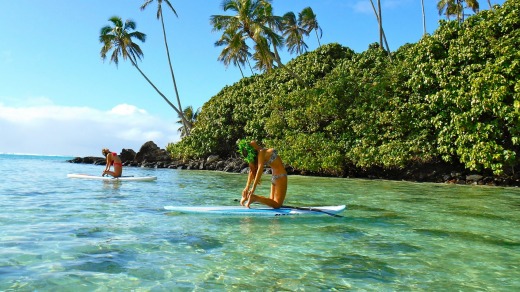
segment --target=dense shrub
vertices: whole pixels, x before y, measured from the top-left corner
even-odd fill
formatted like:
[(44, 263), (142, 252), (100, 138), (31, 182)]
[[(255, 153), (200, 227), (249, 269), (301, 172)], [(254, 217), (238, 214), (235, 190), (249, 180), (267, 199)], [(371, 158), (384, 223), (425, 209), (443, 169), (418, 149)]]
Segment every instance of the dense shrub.
[(483, 11), (467, 19), (463, 23), (443, 21), (435, 33), (424, 37), (417, 43), (404, 45), (392, 54), (392, 62), (376, 43), (363, 52), (358, 54), (337, 44), (329, 44), (295, 58), (286, 65), (303, 78), (309, 86), (303, 89), (285, 70), (277, 69), (270, 73), (242, 79), (234, 85), (225, 88), (204, 105), (191, 135), (178, 143), (169, 145), (168, 149), (175, 158), (201, 158), (215, 153), (224, 157), (235, 155), (236, 140), (245, 137), (262, 141), (266, 146), (278, 148), (286, 163), (297, 170), (338, 175), (345, 174), (347, 167), (395, 169), (412, 164), (441, 161), (461, 163), (471, 170), (490, 171), (496, 174), (509, 173), (520, 161), (520, 15), (520, 1), (506, 1), (502, 7), (497, 6), (493, 11)]

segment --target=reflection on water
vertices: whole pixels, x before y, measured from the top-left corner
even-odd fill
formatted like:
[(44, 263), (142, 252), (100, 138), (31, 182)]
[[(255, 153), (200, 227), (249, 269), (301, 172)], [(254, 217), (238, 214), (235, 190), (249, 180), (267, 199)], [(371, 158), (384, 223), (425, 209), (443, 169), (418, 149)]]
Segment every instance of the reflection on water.
[[(156, 175), (157, 182), (109, 182), (66, 179), (66, 173), (100, 173), (100, 166), (76, 165), (53, 160), (17, 158), (18, 171), (10, 172), (6, 164), (0, 164), (0, 172), (10, 183), (0, 189), (0, 290), (49, 291), (73, 289), (85, 291), (104, 290), (153, 290), (157, 291), (198, 290), (228, 290), (317, 291), (342, 290), (391, 291), (454, 291), (514, 291), (520, 289), (520, 215), (520, 189), (502, 188), (291, 176), (286, 205), (301, 206), (334, 205), (347, 204), (347, 209), (341, 218), (327, 216), (260, 218), (189, 215), (167, 212), (162, 207), (166, 205), (236, 205), (246, 179), (244, 175), (213, 172), (165, 170), (130, 168), (124, 171), (132, 175)], [(19, 172), (37, 171), (38, 175), (20, 180), (13, 177)], [(258, 187), (258, 194), (268, 195), (270, 184), (266, 181)]]

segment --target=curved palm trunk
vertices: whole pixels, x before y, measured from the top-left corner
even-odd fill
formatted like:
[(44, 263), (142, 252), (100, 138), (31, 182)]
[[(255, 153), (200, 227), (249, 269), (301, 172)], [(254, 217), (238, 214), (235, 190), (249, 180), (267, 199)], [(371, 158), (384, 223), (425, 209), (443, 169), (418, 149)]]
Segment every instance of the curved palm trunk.
[(241, 73), (242, 78), (244, 78), (244, 75), (241, 67), (240, 64), (235, 61), (235, 64), (239, 69)]
[(492, 4), (491, 4), (490, 0), (487, 0), (490, 10), (493, 10)]
[[(171, 74), (173, 82), (178, 105), (180, 110), (182, 110), (182, 108), (179, 96), (175, 78), (171, 61), (167, 39), (166, 35), (164, 22), (163, 17), (161, 12), (161, 21), (163, 32), (163, 36), (168, 60)], [(192, 128), (188, 127), (188, 123), (183, 113), (181, 113), (183, 125), (185, 127), (186, 131), (186, 135), (189, 135), (191, 129)]]
[(380, 43), (382, 49), (383, 47), (383, 33), (382, 20), (381, 9), (381, 5), (380, 0), (378, 0), (378, 14), (377, 12), (378, 17), (379, 31), (380, 39)]
[(298, 83), (304, 87), (305, 88), (307, 88), (307, 86), (303, 79), (291, 70), (288, 68), (282, 63), (275, 45), (274, 48), (274, 59), (280, 67), (281, 67), (285, 70), (296, 79), (297, 79)]
[(132, 64), (140, 73), (146, 80), (156, 91), (177, 113), (178, 115), (182, 117), (183, 120), (185, 120), (185, 118), (183, 114), (176, 106), (172, 104), (168, 98), (160, 91), (142, 71), (137, 64), (132, 58), (133, 57), (129, 57), (130, 60)]
[(317, 29), (313, 29), (315, 30), (315, 32), (317, 39), (319, 47), (321, 47), (321, 44), (320, 43), (318, 34)]
[(254, 75), (254, 73), (252, 67), (250, 63), (249, 58), (246, 59), (249, 67), (252, 75)]
[(426, 35), (427, 32), (426, 27), (425, 10), (424, 7), (424, 0), (421, 0), (422, 8), (423, 24), (423, 35)]
[(458, 16), (459, 14), (459, 23), (465, 22), (464, 21), (465, 18), (464, 13), (464, 9), (462, 5), (462, 0), (457, 0), (458, 7), (460, 7), (460, 10)]
[[(370, 0), (374, 12), (377, 20), (380, 25), (380, 32), (384, 40), (387, 50), (390, 61), (392, 61), (392, 59), (389, 46), (381, 23), (380, 18), (377, 12), (374, 4), (372, 0)], [(380, 44), (383, 49), (383, 46), (381, 42)]]

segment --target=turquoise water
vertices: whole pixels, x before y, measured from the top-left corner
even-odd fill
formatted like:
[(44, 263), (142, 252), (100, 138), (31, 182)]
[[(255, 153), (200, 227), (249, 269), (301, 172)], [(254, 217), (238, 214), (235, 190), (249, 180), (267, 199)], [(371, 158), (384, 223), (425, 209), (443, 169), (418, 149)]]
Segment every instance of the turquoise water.
[[(287, 204), (302, 206), (348, 204), (348, 209), (341, 219), (329, 216), (260, 218), (232, 218), (170, 213), (163, 210), (163, 205), (235, 205), (246, 180), (246, 175), (198, 171), (133, 168), (125, 168), (125, 174), (138, 176), (153, 175), (158, 177), (157, 182), (109, 182), (68, 179), (66, 173), (101, 174), (104, 166), (69, 164), (64, 157), (0, 155), (0, 291), (191, 291), (195, 290), (318, 291), (350, 290), (365, 291), (519, 291), (520, 284), (520, 189), (508, 188), (290, 176)], [(268, 194), (269, 182), (266, 178), (258, 193)]]

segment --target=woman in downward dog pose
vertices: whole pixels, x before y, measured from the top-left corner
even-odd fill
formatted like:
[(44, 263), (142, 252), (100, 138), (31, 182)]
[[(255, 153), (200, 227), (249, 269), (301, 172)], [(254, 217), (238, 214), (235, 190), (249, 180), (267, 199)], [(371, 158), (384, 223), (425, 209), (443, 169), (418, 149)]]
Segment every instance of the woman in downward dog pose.
[[(239, 142), (239, 148), (238, 152), (241, 154), (245, 161), (249, 163), (250, 170), (249, 172), (246, 186), (242, 193), (242, 198), (239, 204), (243, 205), (247, 201), (246, 207), (249, 207), (251, 203), (258, 202), (277, 209), (281, 207), (286, 196), (288, 179), (286, 170), (281, 159), (278, 155), (276, 150), (271, 148), (267, 149), (260, 147), (256, 141), (248, 141), (244, 139)], [(264, 169), (264, 165), (268, 167), (270, 166), (272, 171), (270, 197), (268, 198), (254, 194), (257, 186), (260, 182)]]
[[(122, 174), (122, 162), (117, 153), (113, 152), (106, 148), (104, 148), (103, 150), (102, 148), (102, 153), (106, 158), (106, 167), (104, 171), (103, 172), (102, 176), (104, 176), (108, 174), (114, 177), (120, 177)], [(110, 169), (113, 164), (114, 168), (114, 171), (110, 171)]]

